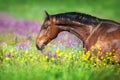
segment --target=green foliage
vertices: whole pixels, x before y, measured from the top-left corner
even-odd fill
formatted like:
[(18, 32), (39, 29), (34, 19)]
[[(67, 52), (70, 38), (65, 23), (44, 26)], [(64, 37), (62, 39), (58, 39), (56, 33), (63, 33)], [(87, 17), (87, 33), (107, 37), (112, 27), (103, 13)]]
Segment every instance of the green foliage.
[(15, 16), (23, 18), (33, 19), (38, 20), (36, 19), (41, 20), (43, 20), (44, 15), (44, 11), (46, 10), (51, 14), (60, 13), (68, 11), (73, 11), (82, 12), (96, 16), (103, 18), (113, 19), (116, 20), (120, 20), (119, 14), (120, 14), (119, 6), (120, 4), (120, 0), (111, 0), (107, 1), (103, 0), (68, 0), (70, 1), (65, 0), (59, 1), (61, 0), (51, 0), (53, 1), (47, 0), (0, 0), (0, 10), (2, 11), (6, 11)]
[(77, 52), (73, 50), (71, 52), (71, 48), (73, 47), (63, 49), (59, 48), (57, 48), (53, 53), (49, 53), (52, 55), (57, 54), (58, 56), (56, 57), (48, 55), (46, 55), (46, 52), (49, 51), (49, 47), (48, 49), (47, 47), (52, 46), (52, 44), (49, 44), (44, 51), (42, 52), (37, 51), (35, 47), (34, 46), (30, 46), (33, 48), (21, 49), (8, 45), (3, 46), (0, 50), (0, 59), (2, 62), (0, 68), (0, 80), (19, 80), (17, 79), (24, 80), (34, 80), (32, 79), (39, 80), (107, 80), (105, 79), (114, 80), (119, 80), (120, 78), (120, 65), (118, 64), (108, 64), (104, 62), (96, 60), (98, 58), (87, 60), (89, 59), (85, 59), (89, 56), (89, 52), (85, 55), (84, 55), (82, 50), (78, 50)]
[(0, 34), (0, 43), (3, 43), (4, 45), (4, 41), (5, 42), (9, 44), (13, 44), (11, 45), (15, 44), (14, 37), (14, 35), (7, 32), (3, 32), (1, 36)]

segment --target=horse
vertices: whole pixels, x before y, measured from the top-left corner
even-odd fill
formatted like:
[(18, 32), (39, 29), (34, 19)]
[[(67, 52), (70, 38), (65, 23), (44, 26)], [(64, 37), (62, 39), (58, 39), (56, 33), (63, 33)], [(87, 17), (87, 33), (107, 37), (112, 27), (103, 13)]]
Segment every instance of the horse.
[[(120, 23), (112, 20), (99, 18), (91, 15), (79, 12), (69, 12), (56, 14), (50, 15), (46, 10), (45, 12), (46, 16), (39, 33), (36, 39), (36, 45), (37, 49), (42, 51), (43, 50), (45, 45), (46, 45), (52, 40), (56, 38), (60, 32), (65, 31), (67, 31), (73, 34), (79, 38), (83, 43), (83, 48), (84, 46), (85, 51), (91, 51), (90, 55), (92, 56), (96, 55), (100, 58), (108, 54), (110, 54), (110, 52), (113, 52), (112, 57), (113, 55), (113, 61), (120, 62)], [(99, 50), (103, 53), (101, 54), (95, 51), (99, 51)]]

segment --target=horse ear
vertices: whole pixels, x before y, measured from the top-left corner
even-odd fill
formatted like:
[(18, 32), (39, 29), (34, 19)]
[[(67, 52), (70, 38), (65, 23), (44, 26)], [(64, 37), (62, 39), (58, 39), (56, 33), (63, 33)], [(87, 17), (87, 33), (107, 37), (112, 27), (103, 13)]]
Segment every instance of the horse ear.
[(46, 12), (45, 10), (46, 18), (47, 16), (50, 21), (50, 16), (47, 11)]

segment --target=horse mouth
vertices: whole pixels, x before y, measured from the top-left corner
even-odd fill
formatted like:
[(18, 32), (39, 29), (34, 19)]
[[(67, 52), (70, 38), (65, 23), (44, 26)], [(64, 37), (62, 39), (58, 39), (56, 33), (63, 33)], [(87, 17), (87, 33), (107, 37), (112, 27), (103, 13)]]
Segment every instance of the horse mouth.
[(36, 43), (36, 48), (41, 51), (44, 49), (45, 45), (46, 44), (41, 44), (37, 45)]

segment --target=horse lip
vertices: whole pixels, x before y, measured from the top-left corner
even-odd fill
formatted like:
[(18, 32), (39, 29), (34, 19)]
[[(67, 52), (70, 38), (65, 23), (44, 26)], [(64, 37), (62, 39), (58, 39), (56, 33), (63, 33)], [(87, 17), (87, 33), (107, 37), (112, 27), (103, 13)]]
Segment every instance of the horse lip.
[(36, 48), (41, 51), (44, 49), (45, 44), (41, 44), (37, 45), (36, 43)]

